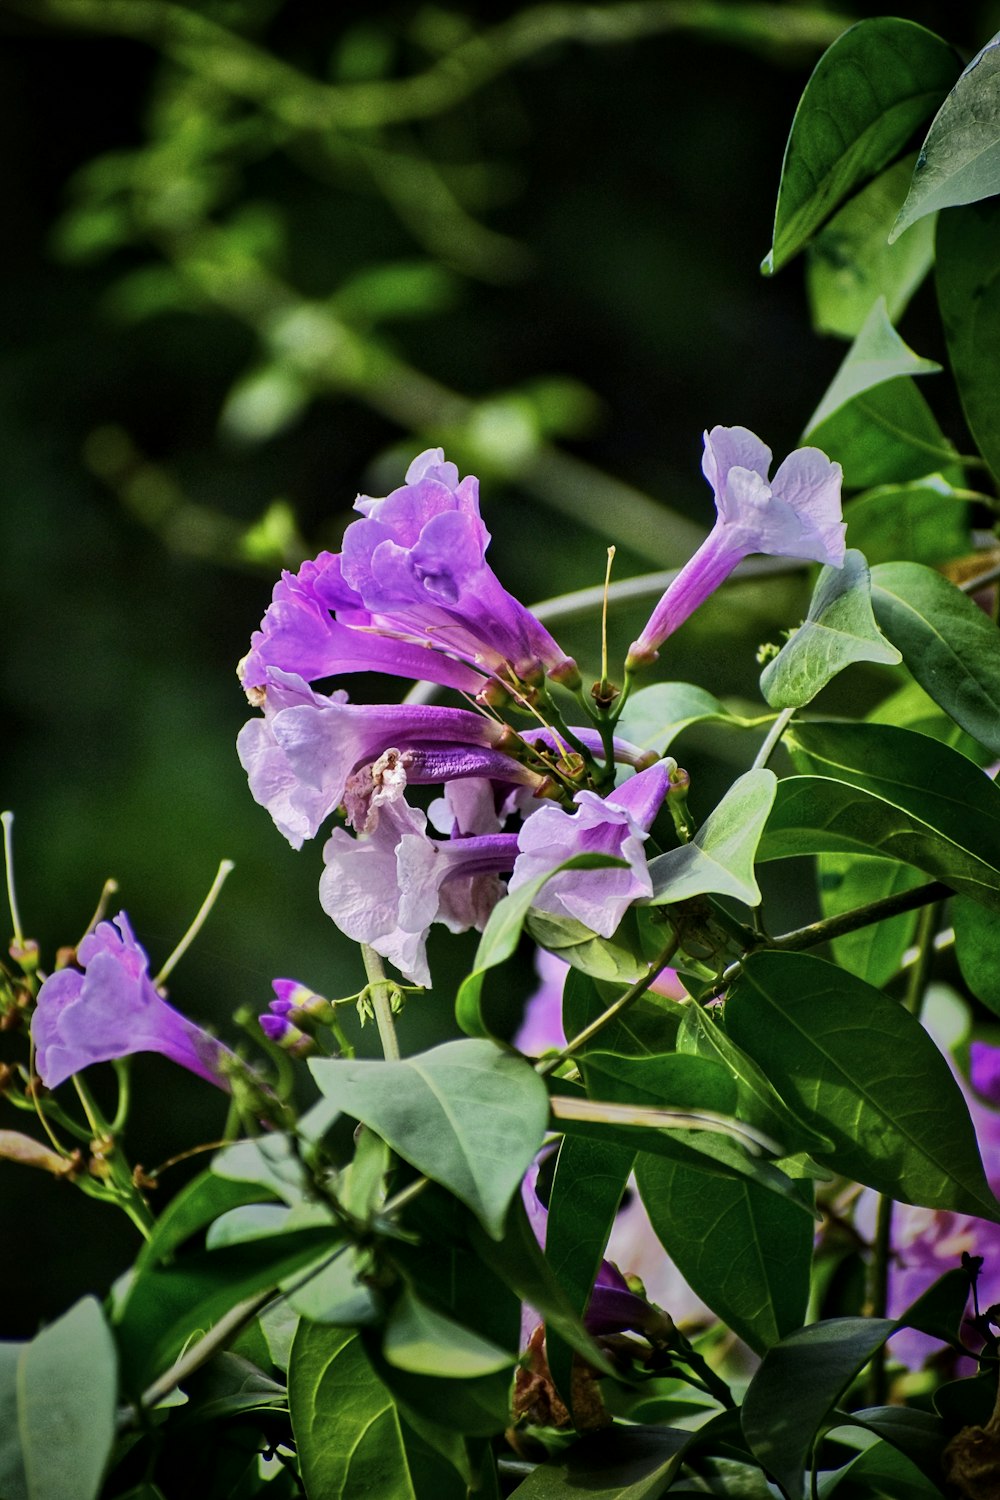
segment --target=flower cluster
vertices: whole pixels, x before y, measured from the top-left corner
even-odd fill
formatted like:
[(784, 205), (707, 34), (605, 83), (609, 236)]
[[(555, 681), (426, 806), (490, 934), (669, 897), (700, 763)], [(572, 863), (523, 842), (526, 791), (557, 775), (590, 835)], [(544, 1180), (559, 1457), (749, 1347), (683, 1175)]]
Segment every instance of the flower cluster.
[[(478, 484), (433, 448), (413, 460), (402, 486), (383, 499), (359, 496), (339, 554), (324, 553), (282, 577), (239, 671), (249, 701), (263, 713), (244, 726), (237, 746), (253, 795), (296, 849), (337, 814), (324, 846), (320, 904), (345, 934), (377, 951), (417, 985), (430, 983), (425, 940), (433, 923), (458, 931), (482, 927), (502, 893), (555, 871), (535, 900), (540, 909), (577, 920), (602, 937), (611, 937), (629, 906), (652, 895), (643, 846), (670, 786), (673, 762), (656, 762), (613, 736), (614, 717), (607, 705), (583, 695), (578, 667), (536, 617), (503, 588), (485, 559), (490, 538), (479, 513)], [(705, 470), (716, 489), (725, 544), (709, 541), (661, 602), (632, 653), (644, 660), (747, 551), (761, 549), (839, 561), (843, 554), (838, 468), (812, 449), (791, 456), (768, 487), (769, 450), (744, 429), (715, 429), (706, 439)], [(362, 671), (381, 672), (461, 692), (473, 708), (417, 704), (353, 704), (329, 679)], [(559, 868), (581, 853), (605, 855), (619, 863), (597, 870)], [(424, 783), (444, 789), (428, 810), (412, 804), (407, 790)], [(554, 685), (575, 697), (584, 725), (567, 724)], [(532, 728), (517, 732), (500, 714), (533, 716)], [(632, 769), (618, 782), (612, 760)]]

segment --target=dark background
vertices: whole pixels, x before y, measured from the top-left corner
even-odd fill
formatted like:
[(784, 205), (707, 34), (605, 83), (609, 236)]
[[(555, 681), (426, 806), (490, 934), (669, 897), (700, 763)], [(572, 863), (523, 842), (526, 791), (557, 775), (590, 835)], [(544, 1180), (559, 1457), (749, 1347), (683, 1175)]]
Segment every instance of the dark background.
[[(619, 43), (562, 39), (494, 72), (462, 99), (403, 122), (380, 115), (336, 129), (318, 119), (311, 86), (410, 77), (486, 26), (477, 7), (220, 0), (186, 8), (134, 0), (48, 0), (0, 7), (0, 191), (4, 206), (0, 420), (4, 807), (13, 808), (21, 917), (45, 955), (79, 938), (109, 874), (157, 968), (183, 933), (224, 856), (237, 865), (202, 937), (171, 980), (174, 1003), (234, 1040), (233, 1009), (266, 1004), (272, 977), (291, 973), (334, 995), (360, 987), (360, 960), (318, 908), (319, 843), (294, 854), (250, 797), (232, 745), (247, 711), (234, 674), (281, 565), (338, 543), (356, 492), (387, 493), (415, 453), (436, 442), (481, 478), (494, 570), (526, 603), (602, 581), (607, 542), (618, 541), (617, 578), (682, 561), (712, 515), (699, 467), (703, 427), (741, 423), (760, 433), (780, 457), (794, 445), (844, 351), (810, 332), (799, 260), (771, 282), (761, 277), (787, 127), (813, 61), (847, 20), (879, 9), (715, 6), (701, 29), (652, 23), (668, 6), (595, 7), (624, 18)], [(125, 1219), (41, 1174), (0, 1161), (0, 1337), (24, 1336), (86, 1288), (103, 1292), (137, 1247)], [(664, 657), (667, 673), (755, 703), (755, 647), (801, 616), (804, 581), (741, 587), (707, 606)], [(225, 1115), (221, 1096), (159, 1058), (137, 1058), (131, 1154), (150, 1166), (218, 1133)], [(404, 1050), (447, 1035), (458, 956), (432, 942), (438, 991), (412, 1004), (401, 1024)], [(704, 807), (746, 762), (746, 744), (693, 734), (683, 744)], [(906, 7), (970, 54), (1000, 26), (998, 5)], [(941, 351), (932, 298), (923, 292), (909, 310), (902, 333), (922, 355)], [(599, 663), (596, 619), (555, 632), (592, 669)], [(616, 610), (611, 644), (619, 656), (649, 610)], [(956, 402), (939, 381), (935, 409), (959, 447), (965, 443)], [(25, 1128), (25, 1117), (0, 1104), (0, 1128)], [(166, 1175), (160, 1201), (185, 1179), (181, 1166)], [(0, 1058), (23, 1055), (10, 1036), (0, 1038)]]

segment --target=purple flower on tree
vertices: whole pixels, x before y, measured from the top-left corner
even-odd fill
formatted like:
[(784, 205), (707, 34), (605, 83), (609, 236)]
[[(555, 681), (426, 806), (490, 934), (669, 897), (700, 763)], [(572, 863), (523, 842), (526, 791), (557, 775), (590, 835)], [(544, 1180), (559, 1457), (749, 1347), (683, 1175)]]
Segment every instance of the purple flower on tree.
[(345, 530), (340, 576), (376, 629), (392, 628), (423, 645), (450, 653), (484, 673), (528, 682), (546, 671), (567, 682), (579, 681), (576, 668), (538, 619), (503, 588), (484, 558), (490, 539), (479, 513), (478, 480), (472, 475), (460, 481), (456, 465), (445, 461), (442, 449), (429, 449), (416, 458), (407, 471), (405, 484), (384, 498), (358, 497), (355, 508), (364, 516)]
[(573, 918), (605, 938), (613, 935), (629, 906), (652, 895), (652, 885), (642, 846), (668, 791), (673, 762), (662, 761), (626, 781), (605, 798), (585, 789), (574, 796), (577, 810), (571, 814), (552, 803), (543, 804), (527, 818), (518, 837), (519, 854), (508, 888), (512, 891), (580, 854), (602, 854), (626, 861), (628, 867), (562, 871), (543, 885), (534, 903), (538, 909)]
[(302, 678), (270, 667), (263, 716), (249, 721), (240, 732), (236, 746), (254, 798), (269, 811), (276, 825), (292, 845), (298, 849), (351, 793), (355, 800), (348, 809), (366, 824), (367, 810), (361, 811), (366, 789), (350, 780), (362, 767), (375, 765), (388, 750), (402, 757), (393, 770), (402, 773), (402, 782), (435, 782), (459, 776), (493, 776), (514, 785), (536, 785), (543, 779), (497, 749), (507, 733), (504, 725), (467, 710), (427, 705), (361, 705), (348, 703), (342, 691), (326, 697), (311, 690)]
[(705, 435), (702, 469), (715, 495), (717, 522), (706, 540), (671, 583), (628, 653), (627, 669), (635, 669), (655, 661), (659, 647), (725, 579), (745, 556), (756, 553), (807, 559), (838, 567), (843, 565), (845, 546), (840, 494), (843, 469), (816, 448), (802, 448), (788, 456), (770, 481), (771, 450), (747, 428), (717, 426)]
[(230, 1050), (165, 1002), (149, 977), (149, 957), (135, 939), (127, 915), (122, 911), (112, 922), (102, 922), (80, 944), (76, 957), (82, 969), (64, 968), (47, 977), (39, 991), (31, 1027), (38, 1071), (46, 1087), (53, 1088), (89, 1065), (141, 1052), (158, 1052), (214, 1084), (229, 1089), (222, 1062)]
[(336, 828), (324, 848), (325, 869), (320, 881), (320, 903), (344, 934), (364, 943), (389, 960), (412, 982), (426, 987), (431, 981), (425, 951), (427, 931), (433, 922), (441, 922), (454, 932), (482, 927), (504, 890), (495, 876), (512, 868), (517, 851), (515, 835), (494, 833), (434, 841), (426, 835), (426, 815), (399, 798), (383, 805), (373, 831), (358, 837)]

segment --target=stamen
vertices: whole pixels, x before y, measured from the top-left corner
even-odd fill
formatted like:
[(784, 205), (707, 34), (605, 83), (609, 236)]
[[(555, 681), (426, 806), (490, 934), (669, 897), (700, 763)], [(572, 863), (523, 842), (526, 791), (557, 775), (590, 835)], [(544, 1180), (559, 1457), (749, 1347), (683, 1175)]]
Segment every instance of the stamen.
[(214, 881), (199, 910), (189, 928), (161, 968), (153, 984), (158, 988), (162, 985), (198, 934), (213, 907), (226, 879), (234, 868), (234, 862), (225, 858), (220, 863)]

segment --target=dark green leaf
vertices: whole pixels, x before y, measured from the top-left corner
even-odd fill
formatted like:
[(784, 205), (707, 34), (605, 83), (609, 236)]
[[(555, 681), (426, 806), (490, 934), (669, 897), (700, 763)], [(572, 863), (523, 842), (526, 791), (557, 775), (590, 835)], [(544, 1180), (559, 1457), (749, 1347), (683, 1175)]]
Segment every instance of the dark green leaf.
[(796, 1205), (744, 1178), (725, 1178), (642, 1152), (637, 1159), (636, 1178), (655, 1233), (689, 1285), (733, 1331), (759, 1353), (801, 1324), (807, 1307), (814, 1232), (812, 1221)]
[(936, 287), (951, 367), (969, 428), (980, 451), (995, 476), (1000, 473), (1000, 409), (995, 398), (1000, 378), (1000, 257), (996, 251), (1000, 229), (1000, 201), (993, 199), (953, 209), (939, 216), (936, 240)]
[[(546, 1257), (571, 1306), (582, 1317), (635, 1159), (635, 1152), (609, 1143), (566, 1136), (561, 1143), (550, 1195), (546, 1240)], [(547, 1347), (549, 1366), (558, 1390), (570, 1397), (572, 1350), (550, 1333)]]
[(853, 197), (816, 236), (808, 250), (807, 283), (814, 327), (816, 332), (854, 339), (879, 297), (885, 297), (889, 318), (896, 323), (933, 262), (934, 226), (930, 218), (894, 246), (887, 243), (887, 234), (905, 197), (916, 158), (915, 153), (894, 164)]
[(955, 1342), (959, 1337), (960, 1327), (970, 1299), (971, 1279), (964, 1269), (956, 1267), (941, 1276), (909, 1306), (897, 1320), (898, 1324), (923, 1333), (944, 1343)]
[(327, 1249), (332, 1253), (337, 1243), (337, 1233), (330, 1227), (297, 1230), (222, 1248), (183, 1256), (169, 1269), (150, 1268), (136, 1277), (116, 1317), (122, 1367), (122, 1386), (130, 1396), (138, 1396), (150, 1381), (163, 1372), (191, 1337), (206, 1331), (239, 1302), (278, 1285), (283, 1278), (305, 1268)]
[(867, 563), (861, 552), (848, 549), (842, 568), (827, 566), (821, 570), (804, 623), (797, 629), (777, 656), (765, 667), (760, 680), (762, 694), (773, 709), (800, 707), (810, 702), (824, 686), (848, 666), (859, 661), (898, 665), (901, 653), (881, 634), (872, 611), (870, 577)]
[(918, 356), (901, 338), (889, 320), (884, 298), (879, 298), (873, 307), (806, 428), (804, 436), (818, 441), (815, 436), (822, 426), (843, 408), (874, 388), (899, 378), (940, 372), (941, 366), (935, 362)]
[(730, 713), (718, 698), (700, 686), (682, 682), (652, 684), (633, 693), (628, 700), (617, 725), (617, 734), (645, 750), (653, 750), (662, 756), (680, 733), (691, 724), (708, 721), (727, 723), (743, 728), (755, 721), (742, 719)]
[(186, 1185), (171, 1201), (155, 1223), (150, 1239), (143, 1246), (136, 1261), (137, 1269), (168, 1261), (184, 1242), (227, 1212), (239, 1207), (271, 1199), (271, 1193), (254, 1182), (228, 1180), (212, 1170), (203, 1173)]
[(412, 1429), (407, 1430), (395, 1401), (374, 1372), (356, 1333), (303, 1322), (294, 1339), (289, 1369), (289, 1399), (293, 1429), (306, 1493), (317, 1500), (351, 1500), (360, 1495), (378, 1496), (380, 1500), (421, 1500), (431, 1492), (445, 1500), (465, 1500), (466, 1484), (453, 1469), (441, 1462), (433, 1491), (417, 1483), (407, 1441)]
[(382, 1312), (380, 1299), (370, 1286), (359, 1277), (359, 1257), (352, 1247), (346, 1246), (331, 1256), (329, 1252), (318, 1258), (314, 1268), (306, 1267), (283, 1280), (287, 1303), (299, 1316), (315, 1322), (335, 1324), (341, 1327), (365, 1326), (377, 1320)]
[[(291, 1205), (298, 1204), (306, 1195), (310, 1181), (305, 1166), (285, 1134), (276, 1133), (227, 1146), (213, 1159), (211, 1172), (219, 1177), (255, 1188), (258, 1199), (273, 1196)], [(179, 1227), (186, 1232), (187, 1212), (179, 1219)], [(254, 1194), (251, 1189), (243, 1201), (252, 1201)], [(211, 1198), (207, 1193), (205, 1199), (198, 1198), (198, 1206)], [(327, 1118), (326, 1129), (332, 1123)]]
[(875, 175), (903, 150), (915, 129), (934, 112), (955, 80), (958, 64), (953, 50), (939, 37), (908, 21), (881, 17), (860, 22), (843, 33), (820, 59), (799, 102), (786, 149), (777, 204), (772, 248), (762, 269), (775, 272), (801, 249), (840, 203), (857, 187)]
[(653, 885), (652, 905), (671, 904), (710, 892), (731, 896), (751, 906), (759, 904), (761, 897), (754, 874), (754, 863), (758, 842), (774, 800), (777, 783), (775, 775), (764, 767), (744, 773), (729, 789), (690, 843), (654, 858), (648, 866)]
[(805, 1471), (815, 1439), (827, 1416), (847, 1386), (896, 1327), (890, 1319), (842, 1318), (818, 1322), (795, 1332), (768, 1350), (746, 1393), (742, 1411), (743, 1433), (756, 1458), (793, 1500), (803, 1496)]
[[(622, 1055), (646, 1055), (663, 1053), (672, 1050), (684, 1009), (675, 1001), (648, 990), (610, 1022), (600, 1034), (600, 1044), (603, 1049)], [(596, 985), (590, 977), (571, 972), (566, 979), (563, 1004), (564, 1025), (567, 1037), (575, 1037), (600, 1016), (624, 991)]]
[(543, 1082), (524, 1060), (485, 1040), (462, 1039), (397, 1062), (338, 1059), (314, 1060), (310, 1065), (321, 1092), (339, 1110), (371, 1127), (406, 1161), (453, 1192), (479, 1216), (490, 1234), (500, 1239), (507, 1207), (546, 1132), (549, 1099)]
[(581, 854), (569, 860), (531, 881), (499, 902), (490, 915), (478, 946), (473, 970), (462, 982), (456, 1000), (456, 1019), (461, 1029), (471, 1036), (481, 1038), (493, 1036), (482, 1010), (484, 982), (488, 971), (502, 963), (515, 952), (530, 908), (543, 886), (553, 875), (567, 870), (621, 867), (626, 862), (603, 855)]
[(971, 992), (995, 1015), (1000, 1016), (1000, 936), (996, 914), (979, 903), (959, 896), (953, 901), (951, 911), (955, 937), (956, 955), (962, 975)]
[(948, 1436), (948, 1431), (940, 1417), (928, 1411), (895, 1406), (867, 1408), (851, 1413), (850, 1422), (877, 1434), (905, 1454), (927, 1473), (934, 1472), (939, 1465), (941, 1452)]
[(969, 597), (933, 569), (911, 561), (877, 565), (872, 574), (872, 601), (880, 626), (899, 649), (908, 668), (920, 685), (967, 733), (994, 753), (1000, 753), (1000, 630)]
[(375, 1373), (405, 1414), (410, 1413), (422, 1423), (437, 1424), (455, 1434), (477, 1438), (491, 1438), (501, 1433), (510, 1421), (511, 1358), (504, 1369), (476, 1377), (451, 1378), (426, 1372), (413, 1373), (389, 1362), (381, 1346), (380, 1331), (366, 1328), (360, 1335), (362, 1345)]
[(384, 1329), (382, 1352), (386, 1361), (397, 1369), (411, 1373), (472, 1381), (478, 1377), (510, 1369), (516, 1362), (516, 1356), (438, 1312), (409, 1288), (404, 1288), (395, 1302)]
[(814, 1130), (793, 1114), (756, 1063), (731, 1040), (719, 1018), (708, 1014), (699, 1005), (690, 1004), (685, 1007), (677, 1044), (678, 1053), (701, 1056), (720, 1063), (730, 1074), (736, 1086), (735, 1110), (738, 1117), (756, 1126), (779, 1141), (786, 1152), (828, 1150), (833, 1146), (829, 1137)]
[(891, 1500), (940, 1500), (942, 1491), (936, 1479), (931, 1479), (895, 1446), (880, 1440), (858, 1455), (837, 1474), (835, 1481), (825, 1490), (832, 1500), (871, 1500), (875, 1497), (891, 1496)]
[(872, 388), (847, 403), (825, 421), (809, 430), (807, 440), (843, 466), (845, 489), (858, 489), (922, 479), (930, 472), (941, 471), (949, 482), (960, 484), (963, 478), (955, 449), (943, 433), (925, 399), (911, 378), (898, 378)]
[[(913, 888), (927, 878), (922, 873), (893, 859), (839, 853), (820, 855), (818, 862), (818, 885), (824, 918), (839, 915)], [(834, 957), (840, 965), (876, 988), (881, 988), (898, 972), (904, 954), (912, 942), (919, 914), (911, 910), (833, 939), (831, 946)]]
[[(523, 1500), (576, 1500), (583, 1494), (590, 1500), (659, 1500), (678, 1473), (686, 1450), (705, 1441), (707, 1428), (698, 1433), (664, 1426), (616, 1426), (584, 1437), (557, 1459), (537, 1466), (514, 1493)], [(724, 1415), (723, 1434), (728, 1435), (733, 1419), (729, 1413)]]
[(764, 952), (750, 956), (725, 1005), (727, 1031), (758, 1063), (796, 1113), (834, 1140), (834, 1151), (815, 1154), (824, 1165), (902, 1201), (1000, 1220), (1000, 1209), (986, 1183), (968, 1107), (945, 1059), (914, 1016), (878, 991), (824, 961), (807, 954)]
[(20, 1350), (17, 1373), (17, 1417), (29, 1500), (93, 1500), (98, 1494), (115, 1434), (115, 1414), (118, 1388), (116, 1346), (96, 1299), (87, 1296)]
[(903, 560), (933, 565), (971, 551), (972, 539), (968, 519), (968, 504), (941, 474), (931, 474), (916, 482), (879, 486), (848, 501), (843, 510), (850, 540), (866, 557), (870, 565)]
[(762, 861), (784, 854), (838, 852), (880, 854), (914, 865), (996, 910), (1000, 905), (1000, 791), (974, 763), (948, 746), (912, 731), (887, 725), (816, 722), (794, 725), (785, 735), (798, 769), (819, 774), (783, 781), (759, 851)]
[(1000, 91), (1000, 37), (994, 37), (969, 63), (937, 113), (919, 153), (910, 190), (889, 236), (892, 243), (915, 221), (937, 210), (963, 205), (1000, 194), (1000, 111), (996, 102)]

